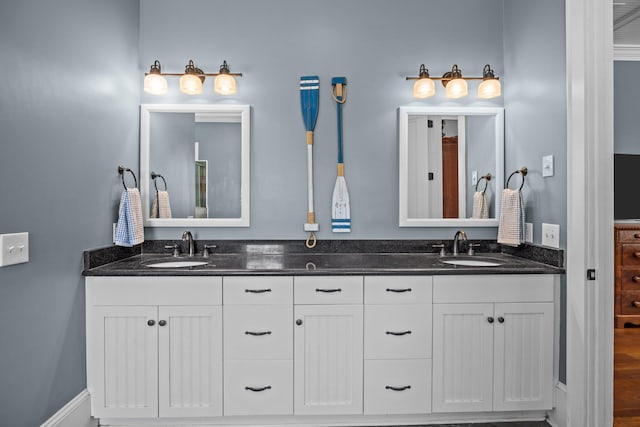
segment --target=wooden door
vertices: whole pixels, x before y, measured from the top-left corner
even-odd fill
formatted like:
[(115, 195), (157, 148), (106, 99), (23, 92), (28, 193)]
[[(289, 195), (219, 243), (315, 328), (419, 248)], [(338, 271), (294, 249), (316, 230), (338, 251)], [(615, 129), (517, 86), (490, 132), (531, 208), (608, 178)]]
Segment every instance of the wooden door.
[(458, 178), (458, 136), (451, 137), (442, 137), (442, 160), (443, 182), (443, 218), (459, 218), (459, 206), (458, 197), (459, 193)]

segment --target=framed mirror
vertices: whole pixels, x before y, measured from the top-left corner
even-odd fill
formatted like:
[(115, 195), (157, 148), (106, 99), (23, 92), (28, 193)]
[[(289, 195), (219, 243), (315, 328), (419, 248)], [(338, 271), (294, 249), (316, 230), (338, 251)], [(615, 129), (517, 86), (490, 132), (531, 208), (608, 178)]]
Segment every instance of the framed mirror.
[(248, 227), (250, 223), (250, 105), (228, 105), (142, 104), (140, 127), (140, 187), (145, 227)]
[(504, 181), (504, 109), (495, 107), (444, 107), (404, 106), (399, 108), (399, 226), (404, 227), (498, 227), (500, 196)]

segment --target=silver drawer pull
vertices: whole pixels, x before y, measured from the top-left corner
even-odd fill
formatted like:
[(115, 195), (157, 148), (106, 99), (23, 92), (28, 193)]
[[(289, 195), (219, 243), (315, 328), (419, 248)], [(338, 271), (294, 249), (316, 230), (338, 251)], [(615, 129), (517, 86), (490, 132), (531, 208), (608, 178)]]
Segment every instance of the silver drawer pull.
[(387, 293), (388, 292), (401, 293), (407, 292), (411, 292), (413, 290), (410, 288), (400, 289), (386, 288)]
[(271, 292), (271, 289), (245, 289), (245, 293), (253, 293), (258, 294), (262, 293)]
[(343, 290), (339, 288), (331, 289), (326, 289), (316, 288), (316, 292), (331, 293), (340, 292)]
[(395, 387), (386, 385), (385, 389), (395, 391), (403, 391), (409, 389), (411, 389), (411, 386), (409, 385), (401, 387)]
[(386, 331), (387, 336), (388, 335), (399, 336), (407, 335), (412, 333), (411, 330), (407, 330), (409, 331), (398, 332), (390, 331)]
[(271, 389), (271, 386), (259, 387), (258, 388), (246, 386), (245, 389), (246, 390), (254, 392), (260, 392)]
[(245, 335), (258, 336), (271, 335), (271, 331), (254, 332), (250, 331), (245, 331)]

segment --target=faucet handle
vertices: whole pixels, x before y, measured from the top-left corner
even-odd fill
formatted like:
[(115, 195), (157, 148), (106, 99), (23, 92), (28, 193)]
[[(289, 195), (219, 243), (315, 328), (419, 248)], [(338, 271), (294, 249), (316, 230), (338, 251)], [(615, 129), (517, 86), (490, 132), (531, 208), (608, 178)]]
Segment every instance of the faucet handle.
[(470, 257), (471, 256), (475, 255), (475, 250), (472, 248), (477, 247), (478, 247), (481, 245), (478, 243), (469, 243), (468, 245), (468, 249), (467, 253)]
[(166, 244), (165, 249), (173, 249), (173, 255), (174, 257), (178, 257), (180, 254), (180, 250), (178, 244), (174, 244), (172, 245), (167, 245)]
[(439, 255), (442, 256), (446, 256), (445, 245), (443, 244), (433, 244), (432, 247), (435, 248), (440, 248), (440, 252)]
[(203, 257), (208, 257), (209, 255), (209, 249), (213, 249), (217, 248), (217, 245), (210, 245), (204, 244), (203, 247)]

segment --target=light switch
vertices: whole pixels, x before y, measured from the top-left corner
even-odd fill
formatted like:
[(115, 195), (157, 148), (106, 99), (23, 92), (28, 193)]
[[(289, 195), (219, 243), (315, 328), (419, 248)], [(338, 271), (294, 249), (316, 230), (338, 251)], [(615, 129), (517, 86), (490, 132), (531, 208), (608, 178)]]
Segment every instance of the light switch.
[(28, 233), (24, 232), (22, 233), (18, 233), (4, 234), (0, 235), (0, 266), (5, 266), (15, 264), (29, 262), (29, 256)]
[(554, 159), (553, 155), (547, 155), (549, 156), (544, 156), (542, 159), (542, 176), (545, 177), (550, 177), (554, 175)]
[(478, 175), (477, 170), (473, 170), (475, 171), (472, 171), (472, 180), (471, 185), (476, 185), (478, 181)]
[(557, 224), (550, 224), (542, 223), (542, 239), (541, 243), (543, 246), (547, 246), (555, 248), (559, 248), (560, 226)]
[(525, 242), (528, 243), (533, 243), (533, 224), (531, 223), (525, 223)]

